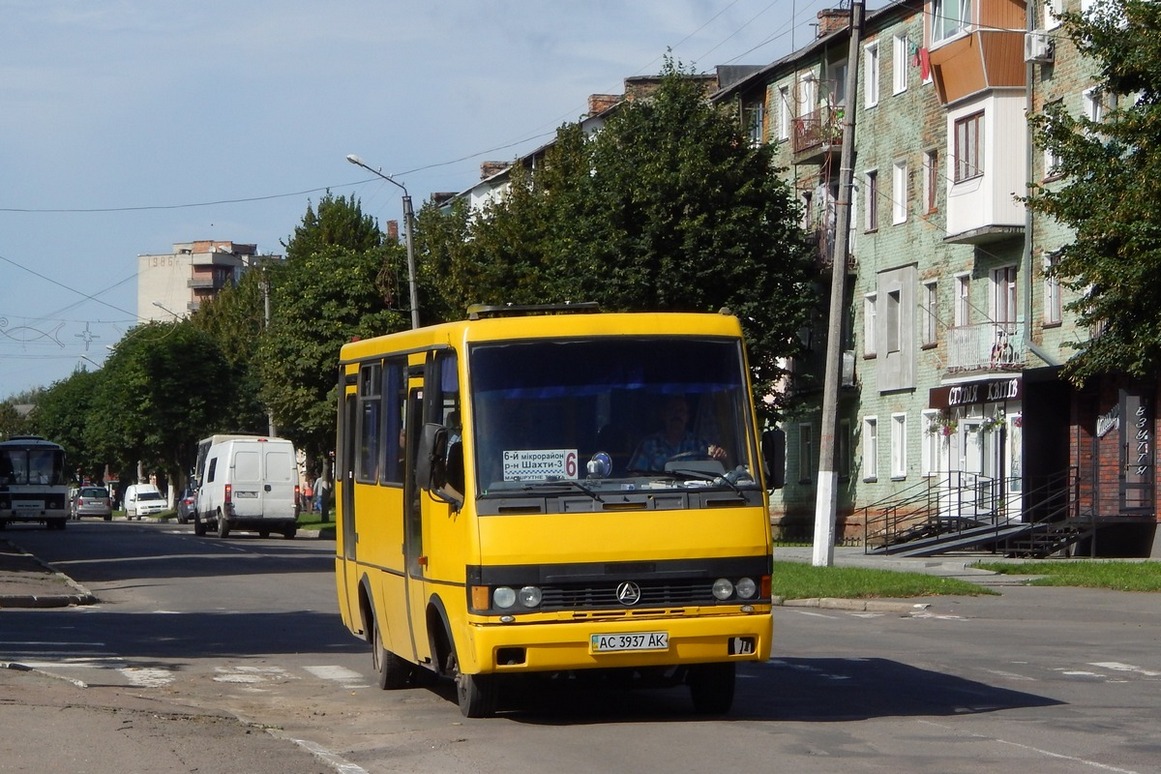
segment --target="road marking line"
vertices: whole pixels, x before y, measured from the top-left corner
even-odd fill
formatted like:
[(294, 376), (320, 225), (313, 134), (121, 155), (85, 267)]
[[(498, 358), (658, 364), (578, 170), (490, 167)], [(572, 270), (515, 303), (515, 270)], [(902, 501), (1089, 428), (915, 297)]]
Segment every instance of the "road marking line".
[(143, 667), (127, 667), (118, 670), (133, 686), (138, 687), (160, 688), (170, 684), (175, 680), (173, 673), (167, 669)]
[(302, 747), (333, 767), (339, 774), (369, 774), (366, 770), (359, 766), (344, 759), (337, 754), (312, 741), (290, 737), (283, 737)]
[(1074, 756), (1063, 754), (1000, 738), (958, 730), (949, 725), (926, 720), (918, 720), (920, 724), (929, 725), (967, 737), (992, 741), (1060, 760), (1066, 760), (1117, 774), (1141, 774), (1133, 770), (1121, 768)]
[(1138, 666), (1116, 662), (1090, 662), (1089, 665), (1113, 671), (1133, 673), (1148, 677), (1154, 677), (1161, 676), (1161, 672), (1149, 671)]
[(306, 666), (302, 668), (309, 673), (321, 679), (340, 681), (351, 681), (355, 680), (362, 681), (365, 679), (363, 675), (348, 668), (336, 665), (321, 665), (319, 666)]

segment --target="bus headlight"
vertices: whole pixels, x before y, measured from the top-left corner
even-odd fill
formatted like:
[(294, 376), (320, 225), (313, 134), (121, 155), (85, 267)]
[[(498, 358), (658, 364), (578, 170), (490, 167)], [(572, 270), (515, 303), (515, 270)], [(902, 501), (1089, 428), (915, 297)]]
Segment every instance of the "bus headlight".
[(728, 600), (734, 594), (734, 586), (732, 582), (725, 578), (719, 578), (713, 583), (712, 590), (713, 596), (720, 601)]
[(506, 609), (510, 608), (515, 604), (517, 596), (515, 591), (511, 587), (502, 586), (496, 588), (493, 593), (493, 602), (496, 608), (501, 609)]
[(521, 588), (518, 594), (518, 599), (521, 605), (527, 608), (534, 608), (540, 606), (542, 599), (542, 593), (541, 589), (535, 586), (526, 586)]
[(757, 584), (752, 578), (744, 577), (739, 580), (735, 587), (736, 592), (738, 597), (742, 599), (750, 599), (754, 598), (757, 592)]

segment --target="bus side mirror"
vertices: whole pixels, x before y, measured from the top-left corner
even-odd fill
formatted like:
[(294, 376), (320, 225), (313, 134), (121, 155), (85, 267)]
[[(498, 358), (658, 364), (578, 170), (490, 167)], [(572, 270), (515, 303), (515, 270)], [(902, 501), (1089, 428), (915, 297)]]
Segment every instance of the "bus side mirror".
[(416, 461), (416, 483), (421, 489), (438, 490), (446, 484), (446, 461), (447, 429), (438, 424), (428, 423), (423, 426)]
[[(449, 433), (447, 428), (442, 425), (429, 423), (424, 425), (421, 435), (416, 467), (416, 477), (418, 486), (429, 491), (437, 498), (453, 505), (458, 509), (463, 503), (462, 495), (458, 493), (463, 489), (463, 467), (462, 446), (458, 443), (452, 444), (450, 451), (448, 444)], [(449, 482), (455, 491), (447, 490)]]
[(761, 440), (763, 458), (767, 475), (767, 485), (769, 489), (777, 489), (785, 486), (785, 431), (775, 428), (763, 432)]

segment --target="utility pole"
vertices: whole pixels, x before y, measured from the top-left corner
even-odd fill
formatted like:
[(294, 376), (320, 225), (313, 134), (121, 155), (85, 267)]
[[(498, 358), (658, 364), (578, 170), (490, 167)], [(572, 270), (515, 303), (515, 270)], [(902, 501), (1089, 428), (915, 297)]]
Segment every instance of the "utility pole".
[[(264, 309), (264, 330), (269, 330), (271, 319), (271, 303), (269, 281), (268, 281), (266, 261), (262, 261), (260, 265), (260, 285), (263, 297)], [(268, 430), (268, 437), (277, 437), (277, 430), (272, 409), (267, 406)]]
[(846, 107), (843, 112), (843, 125), (835, 235), (831, 265), (832, 275), (819, 450), (819, 459), (812, 561), (813, 566), (829, 566), (833, 565), (838, 476), (836, 463), (837, 408), (841, 379), (842, 330), (845, 302), (845, 283), (851, 212), (855, 123), (857, 96), (859, 49), (863, 24), (864, 6), (862, 0), (852, 0), (846, 87)]

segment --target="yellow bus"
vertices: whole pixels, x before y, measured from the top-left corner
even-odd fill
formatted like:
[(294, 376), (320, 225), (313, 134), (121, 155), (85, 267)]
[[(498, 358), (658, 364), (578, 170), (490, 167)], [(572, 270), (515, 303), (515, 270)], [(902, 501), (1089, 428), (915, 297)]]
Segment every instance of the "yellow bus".
[(472, 307), (467, 319), (349, 343), (341, 351), (336, 469), (336, 582), (342, 619), (351, 632), (370, 642), (379, 685), (385, 689), (406, 687), (423, 669), (454, 680), (460, 711), (469, 718), (490, 716), (509, 676), (594, 670), (688, 686), (695, 712), (721, 715), (733, 705), (736, 663), (769, 659), (772, 634), (770, 528), (754, 409), (740, 324), (731, 314), (601, 313), (586, 304), (561, 307)]

